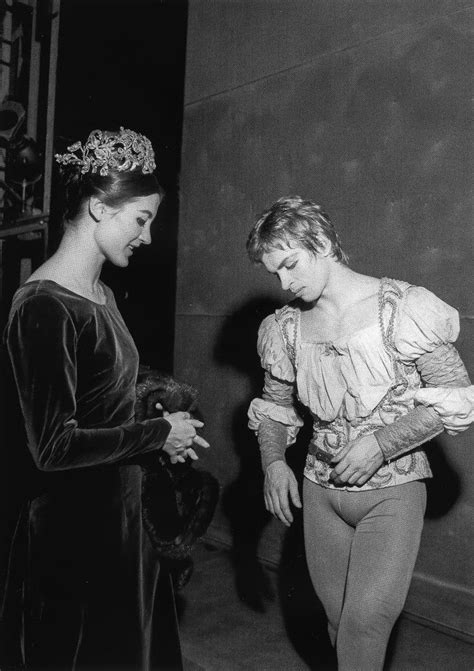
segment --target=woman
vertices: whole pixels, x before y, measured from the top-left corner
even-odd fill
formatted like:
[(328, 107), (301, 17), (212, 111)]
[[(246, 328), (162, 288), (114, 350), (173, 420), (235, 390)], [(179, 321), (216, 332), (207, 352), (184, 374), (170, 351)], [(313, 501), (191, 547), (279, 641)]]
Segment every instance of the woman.
[(209, 446), (195, 431), (204, 424), (181, 412), (148, 421), (134, 422), (135, 386), (138, 368), (138, 352), (119, 313), (111, 290), (98, 279), (105, 260), (123, 268), (141, 245), (151, 243), (150, 228), (163, 194), (153, 171), (156, 167), (151, 142), (144, 136), (122, 127), (119, 132), (93, 131), (83, 146), (79, 141), (55, 159), (62, 165), (65, 233), (55, 254), (33, 273), (15, 295), (6, 332), (6, 340), (25, 424), (29, 450), (40, 477), (34, 492), (29, 492), (15, 539), (11, 575), (19, 575), (20, 591), (7, 590), (5, 618), (15, 609), (10, 595), (22, 593), (20, 608), (22, 624), (17, 633), (21, 668), (38, 669), (180, 669), (181, 661), (170, 581), (163, 577), (142, 524), (140, 459), (166, 452), (173, 463), (197, 456), (190, 445)]
[(326, 214), (312, 201), (291, 197), (280, 199), (259, 218), (248, 239), (248, 256), (278, 278), (283, 289), (291, 291), (297, 299), (264, 320), (259, 330), (258, 349), (266, 376), (262, 398), (253, 400), (249, 409), (249, 425), (258, 435), (265, 475), (264, 494), (266, 509), (288, 526), (293, 520), (290, 504), (301, 507), (296, 479), (284, 460), (285, 447), (294, 441), (302, 420), (298, 412), (299, 404), (309, 409), (314, 427), (304, 472), (303, 509), (306, 554), (311, 579), (327, 614), (330, 638), (337, 652), (339, 670), (382, 670), (389, 634), (404, 605), (420, 541), (426, 497), (424, 479), (432, 475), (421, 444), (444, 430), (440, 416), (431, 407), (415, 406), (414, 395), (423, 386), (460, 388), (471, 384), (453, 344), (459, 332), (458, 313), (427, 290), (399, 281), (365, 276), (350, 269), (336, 233)]

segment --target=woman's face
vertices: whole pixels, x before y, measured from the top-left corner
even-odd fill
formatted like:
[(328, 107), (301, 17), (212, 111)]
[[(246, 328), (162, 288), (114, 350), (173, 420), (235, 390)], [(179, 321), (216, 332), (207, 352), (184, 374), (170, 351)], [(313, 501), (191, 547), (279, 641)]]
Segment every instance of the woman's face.
[(159, 194), (153, 194), (148, 196), (139, 197), (128, 202), (117, 210), (105, 206), (103, 215), (95, 228), (95, 239), (101, 253), (105, 258), (115, 265), (123, 267), (127, 266), (130, 258), (136, 249), (143, 244), (151, 244), (150, 226), (157, 213), (160, 202)]
[(327, 255), (323, 253), (319, 254), (300, 247), (291, 247), (285, 244), (282, 249), (274, 248), (262, 256), (262, 263), (268, 272), (277, 275), (283, 290), (289, 290), (298, 298), (306, 302), (313, 302), (320, 297), (326, 285), (330, 269)]

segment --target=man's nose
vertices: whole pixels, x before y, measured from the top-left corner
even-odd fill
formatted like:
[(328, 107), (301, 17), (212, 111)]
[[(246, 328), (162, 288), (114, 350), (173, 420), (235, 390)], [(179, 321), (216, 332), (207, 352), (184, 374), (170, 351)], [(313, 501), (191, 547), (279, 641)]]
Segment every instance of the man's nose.
[(286, 272), (281, 271), (279, 277), (282, 289), (286, 291), (287, 290), (289, 289), (290, 283), (290, 279), (287, 272), (285, 271)]

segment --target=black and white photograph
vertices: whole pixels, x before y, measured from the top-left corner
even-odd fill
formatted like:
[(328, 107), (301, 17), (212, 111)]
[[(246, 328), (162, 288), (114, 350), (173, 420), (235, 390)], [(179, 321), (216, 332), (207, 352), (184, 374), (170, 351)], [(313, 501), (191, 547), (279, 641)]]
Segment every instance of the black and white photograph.
[(474, 181), (474, 0), (0, 0), (0, 671), (472, 671), (474, 664), (473, 460), (474, 436)]

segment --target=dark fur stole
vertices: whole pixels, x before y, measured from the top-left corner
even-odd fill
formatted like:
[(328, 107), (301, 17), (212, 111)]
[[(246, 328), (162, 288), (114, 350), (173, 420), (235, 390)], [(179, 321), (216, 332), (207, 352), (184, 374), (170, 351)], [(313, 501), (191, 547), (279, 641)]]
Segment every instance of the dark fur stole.
[[(192, 551), (196, 542), (206, 531), (212, 519), (218, 500), (219, 486), (215, 477), (206, 471), (195, 467), (193, 460), (187, 459), (185, 463), (172, 464), (165, 452), (147, 454), (141, 461), (143, 474), (142, 483), (142, 513), (143, 523), (161, 563), (170, 571), (176, 588), (181, 589), (190, 579), (193, 568)], [(162, 416), (162, 412), (155, 407), (158, 402), (169, 412), (184, 411), (194, 413), (197, 407), (197, 391), (189, 385), (179, 382), (172, 377), (141, 365), (137, 382), (136, 421)]]

